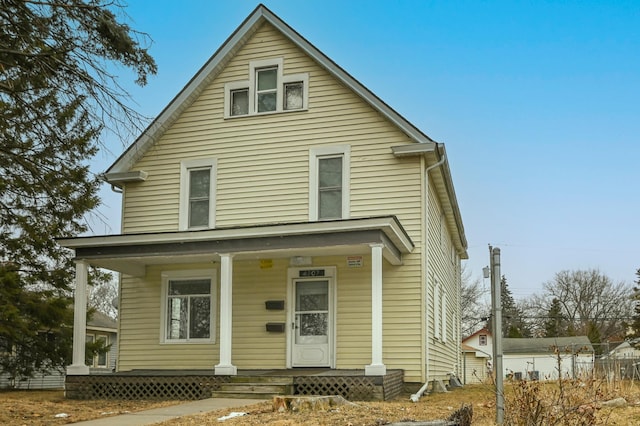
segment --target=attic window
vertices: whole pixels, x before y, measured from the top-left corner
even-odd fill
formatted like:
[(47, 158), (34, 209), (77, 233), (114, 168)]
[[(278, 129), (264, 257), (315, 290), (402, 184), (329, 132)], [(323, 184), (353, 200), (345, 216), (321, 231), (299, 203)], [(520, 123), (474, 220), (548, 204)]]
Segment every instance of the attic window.
[(486, 346), (487, 344), (487, 336), (486, 334), (482, 334), (480, 335), (479, 336), (479, 345)]
[(248, 88), (244, 88), (246, 89), (233, 90), (230, 92), (231, 102), (231, 115), (234, 116), (243, 115), (247, 115), (249, 111), (249, 107), (248, 96), (249, 92)]
[(304, 85), (302, 81), (296, 82), (288, 83), (284, 85), (284, 110), (294, 110), (303, 108), (303, 103)]
[(224, 114), (225, 118), (303, 110), (307, 108), (308, 100), (308, 73), (284, 75), (284, 62), (282, 57), (274, 59), (250, 61), (248, 80), (225, 83), (225, 103)]

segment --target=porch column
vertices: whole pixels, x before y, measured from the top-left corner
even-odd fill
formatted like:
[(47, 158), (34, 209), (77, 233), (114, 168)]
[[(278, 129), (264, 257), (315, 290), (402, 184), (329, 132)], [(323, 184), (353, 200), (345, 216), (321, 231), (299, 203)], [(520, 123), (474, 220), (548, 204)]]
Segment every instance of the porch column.
[(229, 254), (221, 254), (221, 280), (220, 303), (220, 321), (219, 364), (215, 366), (215, 375), (237, 375), (237, 367), (231, 364), (232, 354), (232, 272), (233, 266), (232, 259), (233, 255)]
[(386, 367), (383, 362), (382, 358), (382, 335), (383, 329), (382, 306), (382, 273), (383, 255), (382, 257), (383, 248), (383, 244), (371, 244), (372, 272), (372, 284), (371, 288), (372, 298), (372, 361), (370, 365), (365, 366), (365, 375), (369, 376), (386, 374)]
[(85, 363), (86, 320), (87, 306), (88, 265), (85, 261), (80, 260), (76, 262), (76, 270), (74, 300), (74, 313), (73, 336), (72, 359), (72, 364), (67, 367), (67, 375), (89, 375), (89, 368)]

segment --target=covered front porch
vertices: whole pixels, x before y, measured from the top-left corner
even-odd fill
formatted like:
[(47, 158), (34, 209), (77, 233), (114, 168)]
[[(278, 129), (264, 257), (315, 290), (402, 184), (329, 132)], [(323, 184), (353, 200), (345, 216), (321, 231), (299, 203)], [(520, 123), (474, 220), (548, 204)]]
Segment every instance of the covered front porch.
[[(403, 255), (413, 251), (413, 243), (395, 216), (388, 216), (336, 221), (271, 225), (205, 230), (74, 238), (60, 241), (61, 245), (75, 250), (77, 267), (75, 301), (73, 363), (67, 369), (68, 385), (75, 383), (73, 376), (83, 376), (82, 383), (111, 379), (87, 379), (88, 369), (84, 363), (85, 327), (88, 267), (94, 266), (121, 272), (127, 286), (121, 290), (118, 373), (110, 378), (127, 377), (131, 370), (153, 371), (170, 367), (180, 371), (207, 368), (204, 375), (210, 383), (224, 383), (226, 379), (252, 368), (285, 368), (295, 372), (301, 367), (328, 367), (330, 371), (359, 371), (357, 376), (386, 377), (387, 369), (383, 356), (383, 264), (398, 266), (403, 264)], [(179, 297), (170, 292), (173, 284), (203, 279), (211, 283), (211, 325), (192, 330), (199, 341), (181, 337), (182, 329), (171, 328), (171, 301)], [(325, 307), (300, 309), (297, 291), (304, 292), (304, 299), (314, 303), (321, 284), (325, 284)], [(324, 327), (324, 341), (305, 347), (307, 337), (318, 337), (319, 326)], [(341, 277), (342, 296), (338, 296), (337, 274)], [(306, 327), (313, 330), (303, 337), (301, 331)], [(359, 334), (353, 339), (354, 326)]]
[(211, 370), (137, 370), (106, 375), (76, 375), (66, 376), (66, 397), (73, 399), (157, 399), (194, 400), (214, 397), (239, 398), (270, 398), (277, 395), (339, 395), (349, 400), (390, 400), (400, 395), (403, 390), (403, 370), (388, 370), (382, 375), (376, 376), (366, 375), (365, 370), (332, 369), (325, 368), (250, 370), (238, 370), (235, 376), (217, 375)]

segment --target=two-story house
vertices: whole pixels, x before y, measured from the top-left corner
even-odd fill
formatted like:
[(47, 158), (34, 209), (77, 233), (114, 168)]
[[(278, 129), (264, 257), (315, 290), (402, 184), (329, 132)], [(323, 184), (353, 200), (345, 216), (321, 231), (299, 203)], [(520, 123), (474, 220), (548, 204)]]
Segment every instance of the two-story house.
[[(239, 375), (271, 371), (312, 381), (308, 392), (345, 393), (331, 384), (340, 379), (351, 389), (362, 383), (385, 383), (382, 398), (392, 397), (405, 384), (444, 379), (461, 368), (460, 333), (460, 262), (467, 257), (465, 235), (444, 146), (429, 138), (264, 6), (259, 5), (140, 136), (104, 174), (107, 182), (122, 191), (122, 234), (59, 240), (61, 245), (75, 250), (77, 269), (75, 304), (77, 329), (83, 331), (87, 269), (90, 265), (120, 272), (118, 355), (117, 375), (179, 377), (195, 373), (223, 382)], [(68, 368), (68, 390), (74, 376), (88, 378), (84, 359), (84, 332), (75, 335), (73, 364)], [(295, 379), (293, 392), (304, 393), (302, 379)]]

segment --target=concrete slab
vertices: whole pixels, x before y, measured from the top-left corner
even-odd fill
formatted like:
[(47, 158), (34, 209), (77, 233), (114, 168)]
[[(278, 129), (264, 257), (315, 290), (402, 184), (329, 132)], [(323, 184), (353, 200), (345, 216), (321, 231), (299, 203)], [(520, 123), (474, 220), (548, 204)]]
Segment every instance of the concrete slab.
[(132, 413), (75, 423), (72, 425), (95, 426), (111, 426), (115, 424), (122, 426), (138, 426), (155, 424), (175, 418), (223, 409), (227, 409), (238, 408), (231, 411), (242, 411), (242, 407), (265, 401), (262, 399), (241, 399), (219, 398), (211, 398), (176, 405)]

